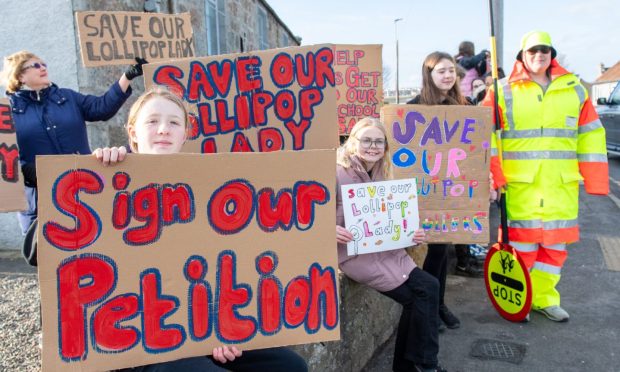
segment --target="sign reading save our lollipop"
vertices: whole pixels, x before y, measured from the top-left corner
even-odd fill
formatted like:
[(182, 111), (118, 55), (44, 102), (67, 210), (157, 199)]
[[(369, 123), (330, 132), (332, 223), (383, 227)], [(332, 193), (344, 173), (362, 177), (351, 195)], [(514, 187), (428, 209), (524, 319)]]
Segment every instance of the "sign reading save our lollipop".
[(353, 255), (404, 248), (412, 244), (412, 236), (419, 227), (419, 219), (417, 195), (417, 191), (415, 179), (398, 180), (345, 185), (341, 186), (345, 224), (347, 229), (353, 234), (354, 240), (347, 245), (348, 255)]

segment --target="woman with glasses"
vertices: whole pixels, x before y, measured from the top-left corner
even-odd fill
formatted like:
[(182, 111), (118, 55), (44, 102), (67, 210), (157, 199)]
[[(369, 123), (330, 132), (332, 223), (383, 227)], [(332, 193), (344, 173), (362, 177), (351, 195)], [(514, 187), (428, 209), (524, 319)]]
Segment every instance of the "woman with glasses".
[[(336, 231), (339, 267), (349, 278), (366, 285), (393, 299), (403, 305), (397, 332), (393, 363), (393, 371), (444, 371), (438, 364), (438, 328), (437, 324), (438, 290), (437, 280), (427, 273), (416, 267), (414, 262), (404, 249), (348, 256), (346, 244), (353, 240), (353, 235), (345, 227), (342, 197), (340, 186), (344, 185), (392, 179), (392, 163), (384, 125), (379, 120), (367, 117), (357, 122), (345, 143), (338, 149), (337, 162), (337, 222)], [(425, 240), (424, 230), (417, 230), (413, 235), (412, 243), (418, 244)]]
[[(556, 288), (559, 281), (562, 267), (567, 257), (566, 244), (579, 240), (578, 212), (579, 192), (579, 181), (583, 180), (586, 193), (605, 196), (609, 191), (605, 131), (583, 85), (577, 77), (559, 65), (549, 34), (540, 30), (524, 34), (513, 70), (509, 78), (498, 83), (498, 95), (503, 161), (499, 160), (495, 136), (493, 140), (491, 165), (496, 187), (505, 187), (509, 241), (530, 270), (532, 289), (532, 309), (541, 313), (552, 321), (567, 322), (570, 314), (560, 306), (560, 295)], [(494, 94), (491, 88), (482, 105), (494, 107)]]
[(36, 193), (36, 174), (35, 159), (37, 155), (68, 154), (91, 154), (85, 125), (85, 121), (102, 121), (112, 118), (131, 94), (130, 80), (142, 74), (142, 64), (147, 62), (142, 59), (132, 66), (101, 96), (84, 95), (70, 89), (60, 88), (51, 82), (46, 63), (32, 52), (21, 51), (5, 57), (2, 76), (11, 105), (19, 150), (19, 154), (26, 187), (25, 191), (29, 206), (28, 210), (17, 215), (24, 235), (37, 216)]

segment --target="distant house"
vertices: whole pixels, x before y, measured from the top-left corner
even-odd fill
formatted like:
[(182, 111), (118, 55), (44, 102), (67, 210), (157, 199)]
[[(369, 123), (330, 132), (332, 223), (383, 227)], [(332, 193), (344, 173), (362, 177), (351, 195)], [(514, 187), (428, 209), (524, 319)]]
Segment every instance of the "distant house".
[(598, 98), (608, 98), (610, 94), (616, 86), (620, 80), (620, 61), (611, 67), (606, 69), (594, 82), (592, 86), (592, 100), (595, 105)]

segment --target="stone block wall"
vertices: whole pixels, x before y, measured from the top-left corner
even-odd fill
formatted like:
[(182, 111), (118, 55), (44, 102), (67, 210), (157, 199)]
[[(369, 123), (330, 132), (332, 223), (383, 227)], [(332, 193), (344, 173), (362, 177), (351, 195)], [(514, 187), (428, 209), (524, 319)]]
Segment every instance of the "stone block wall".
[(308, 363), (310, 371), (333, 372), (356, 372), (361, 370), (372, 357), (376, 350), (389, 339), (396, 329), (402, 307), (393, 300), (366, 286), (356, 283), (340, 273), (340, 319), (341, 341), (319, 343), (300, 345), (291, 348), (297, 351)]

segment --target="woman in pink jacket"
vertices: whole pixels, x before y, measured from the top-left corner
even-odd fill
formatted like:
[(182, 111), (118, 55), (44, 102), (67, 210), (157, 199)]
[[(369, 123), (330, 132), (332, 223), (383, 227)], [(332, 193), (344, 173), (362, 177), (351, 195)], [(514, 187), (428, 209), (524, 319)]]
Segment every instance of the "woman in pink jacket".
[[(336, 232), (338, 244), (338, 253), (339, 267), (349, 278), (373, 288), (403, 305), (403, 308), (398, 327), (393, 363), (393, 371), (446, 371), (438, 365), (438, 301), (439, 285), (436, 278), (417, 267), (413, 260), (404, 249), (348, 256), (346, 245), (354, 236), (344, 228), (344, 216), (340, 186), (350, 184), (387, 180), (392, 178), (392, 168), (385, 127), (379, 120), (372, 118), (364, 118), (355, 125), (348, 139), (338, 150), (337, 167), (337, 221)], [(417, 230), (413, 237), (413, 243), (418, 244), (425, 240), (424, 230)]]

